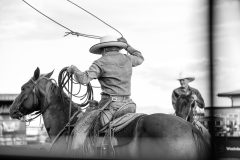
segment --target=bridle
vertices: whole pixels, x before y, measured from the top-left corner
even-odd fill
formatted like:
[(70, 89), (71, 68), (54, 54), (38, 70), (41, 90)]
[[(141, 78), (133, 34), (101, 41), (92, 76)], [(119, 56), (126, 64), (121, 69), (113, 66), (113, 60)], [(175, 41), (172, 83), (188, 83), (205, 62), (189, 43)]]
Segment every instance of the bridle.
[[(49, 103), (47, 101), (47, 95), (49, 92), (50, 86), (51, 88), (52, 83), (48, 83), (45, 90), (46, 91), (42, 90), (42, 91), (44, 95), (45, 98), (42, 109), (39, 110), (31, 114), (31, 113), (27, 115), (33, 116), (34, 116), (34, 117), (27, 119), (24, 118), (20, 120), (27, 122), (30, 122), (35, 119), (41, 115), (46, 111), (49, 106)], [(40, 108), (39, 99), (38, 100), (39, 96), (39, 92), (37, 86), (40, 80), (45, 79), (48, 81), (52, 81), (53, 80), (56, 84), (56, 81), (54, 79), (49, 79), (45, 77), (43, 77), (39, 78), (39, 79), (35, 81), (34, 81), (31, 77), (30, 82), (33, 83), (33, 90), (32, 88), (33, 96), (33, 108)], [(19, 105), (17, 109), (18, 109), (19, 112), (21, 117), (23, 117), (26, 115), (21, 112), (21, 108), (19, 107), (22, 105)], [(22, 104), (27, 97), (23, 99), (20, 104)]]

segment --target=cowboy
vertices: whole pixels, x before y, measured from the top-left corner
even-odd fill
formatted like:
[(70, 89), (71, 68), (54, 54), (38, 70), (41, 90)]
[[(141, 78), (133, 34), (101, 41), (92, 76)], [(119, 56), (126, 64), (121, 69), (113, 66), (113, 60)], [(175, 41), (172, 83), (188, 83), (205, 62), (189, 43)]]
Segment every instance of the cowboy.
[(178, 97), (183, 94), (187, 94), (185, 95), (191, 94), (191, 95), (193, 99), (196, 103), (195, 103), (199, 108), (203, 109), (205, 106), (205, 105), (204, 101), (200, 93), (197, 89), (194, 88), (189, 86), (189, 83), (195, 80), (195, 77), (189, 75), (185, 73), (181, 72), (178, 79), (180, 83), (181, 86), (180, 87), (173, 90), (172, 95), (172, 104), (175, 111), (176, 109), (176, 102)]
[[(141, 64), (144, 60), (144, 59), (141, 53), (128, 44), (125, 38), (117, 38), (113, 36), (105, 36), (100, 39), (100, 43), (96, 44), (91, 47), (89, 51), (94, 54), (98, 54), (102, 55), (99, 59), (95, 60), (87, 71), (83, 72), (73, 65), (68, 68), (68, 72), (72, 73), (77, 81), (82, 84), (87, 84), (94, 79), (98, 79), (102, 90), (101, 95), (101, 99), (99, 103), (98, 108), (102, 110), (100, 117), (101, 125), (104, 126), (108, 124), (113, 118), (119, 117), (127, 113), (136, 113), (136, 104), (130, 99), (131, 91), (131, 85), (132, 67), (135, 67)], [(124, 54), (120, 53), (120, 49), (124, 49), (130, 54)]]

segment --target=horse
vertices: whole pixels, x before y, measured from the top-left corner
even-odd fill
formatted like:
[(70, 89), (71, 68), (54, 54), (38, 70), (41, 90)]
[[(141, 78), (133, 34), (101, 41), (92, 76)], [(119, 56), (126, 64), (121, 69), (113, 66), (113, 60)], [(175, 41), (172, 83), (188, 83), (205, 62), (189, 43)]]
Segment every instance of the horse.
[(194, 111), (195, 103), (196, 103), (191, 96), (191, 92), (190, 94), (183, 94), (178, 97), (176, 101), (176, 106), (175, 115), (182, 118), (191, 123), (194, 121), (193, 114), (194, 116)]
[[(194, 127), (192, 125), (181, 118), (169, 114), (159, 113), (141, 116), (140, 116), (132, 121), (123, 129), (113, 134), (119, 143), (114, 148), (115, 155), (114, 158), (130, 159), (176, 159), (181, 160), (188, 159), (207, 159), (210, 157), (211, 149), (200, 132)], [(21, 119), (22, 117), (35, 111), (37, 111), (42, 115), (46, 129), (51, 140), (55, 138), (68, 122), (69, 112), (69, 102), (73, 103), (72, 115), (78, 111), (78, 104), (74, 104), (68, 96), (61, 96), (63, 91), (50, 79), (53, 72), (40, 75), (40, 70), (38, 67), (34, 72), (33, 77), (21, 87), (21, 93), (16, 98), (10, 107), (10, 116), (13, 118)], [(59, 145), (53, 145), (57, 148), (61, 145), (66, 147), (68, 144), (64, 137), (56, 142)], [(99, 157), (99, 155), (97, 154), (90, 158), (94, 158)], [(62, 153), (63, 149), (58, 153)]]
[(182, 118), (183, 119), (192, 124), (201, 131), (207, 142), (209, 145), (211, 142), (211, 136), (210, 134), (203, 124), (202, 124), (194, 118), (196, 103), (196, 101), (192, 98), (191, 93), (187, 94), (183, 94), (178, 97), (176, 101), (176, 106), (175, 115)]

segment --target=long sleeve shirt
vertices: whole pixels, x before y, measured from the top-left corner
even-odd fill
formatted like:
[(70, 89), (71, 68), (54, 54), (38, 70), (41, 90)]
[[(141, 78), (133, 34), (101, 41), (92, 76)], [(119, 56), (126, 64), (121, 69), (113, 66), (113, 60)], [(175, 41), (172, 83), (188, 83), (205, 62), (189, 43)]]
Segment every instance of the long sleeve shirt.
[(205, 106), (204, 100), (203, 99), (199, 91), (196, 89), (189, 86), (188, 87), (186, 90), (182, 87), (177, 88), (173, 90), (172, 95), (172, 104), (175, 111), (176, 109), (176, 104), (175, 106), (178, 97), (183, 94), (187, 94), (191, 93), (196, 95), (197, 96), (197, 100), (196, 101), (199, 108), (204, 108)]
[(139, 51), (135, 50), (131, 47), (126, 48), (130, 53), (130, 55), (120, 53), (116, 51), (108, 52), (100, 58), (93, 62), (92, 64), (87, 71), (83, 72), (82, 73), (79, 69), (74, 75), (78, 82), (82, 84), (86, 84), (88, 83), (93, 79), (98, 79), (99, 82), (101, 86), (102, 92), (103, 93), (111, 95), (116, 95), (127, 96), (131, 95), (131, 85), (132, 67), (134, 67), (140, 65), (144, 60), (143, 56), (142, 55)]

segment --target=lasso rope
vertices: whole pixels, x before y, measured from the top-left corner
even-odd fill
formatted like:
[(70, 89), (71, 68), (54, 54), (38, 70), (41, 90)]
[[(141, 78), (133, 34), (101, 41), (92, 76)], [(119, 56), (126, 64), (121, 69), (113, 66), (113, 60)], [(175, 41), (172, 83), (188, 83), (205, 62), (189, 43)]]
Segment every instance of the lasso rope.
[[(72, 104), (72, 98), (73, 84), (73, 77), (74, 76), (70, 75), (70, 82), (71, 80), (70, 84), (71, 82), (70, 89), (70, 95), (69, 93), (70, 99), (69, 112), (69, 123), (71, 118)], [(70, 135), (70, 124), (68, 127), (68, 135)]]
[(68, 30), (70, 32), (64, 32), (66, 33), (65, 36), (69, 35), (70, 34), (78, 36), (81, 36), (89, 38), (100, 39), (101, 37), (99, 36), (87, 34), (83, 34), (83, 33), (76, 32), (72, 30), (58, 22), (48, 16), (34, 7), (30, 4), (24, 0), (21, 0), (36, 11), (50, 20), (55, 23), (64, 28)]
[[(33, 9), (39, 13), (53, 22), (64, 28), (68, 30), (70, 32), (64, 32), (67, 33), (63, 36), (73, 35), (86, 37), (88, 38), (101, 39), (101, 36), (92, 35), (88, 34), (84, 34), (82, 33), (76, 32), (63, 25), (55, 20), (51, 18), (39, 10), (37, 9), (33, 6), (24, 0), (21, 0)], [(86, 12), (100, 21), (120, 34), (121, 36), (122, 37), (123, 37), (122, 33), (115, 28), (104, 21), (92, 13), (88, 11), (82, 7), (73, 2), (69, 0), (66, 0), (70, 3), (76, 6)]]
[(123, 37), (122, 33), (115, 28), (104, 21), (92, 13), (88, 11), (82, 7), (73, 2), (69, 0), (67, 0), (68, 2), (76, 6), (86, 12), (100, 21), (111, 28), (117, 32), (122, 36), (120, 37)]
[[(68, 67), (64, 67), (60, 72), (58, 78), (58, 84), (61, 90), (64, 91), (64, 88), (70, 96), (69, 116), (69, 120), (67, 124), (65, 126), (58, 134), (54, 139), (52, 143), (49, 151), (51, 151), (55, 143), (59, 138), (63, 132), (67, 129), (68, 129), (68, 135), (70, 135), (70, 131), (71, 123), (74, 117), (77, 116), (80, 111), (80, 110), (76, 112), (71, 116), (72, 98), (72, 96), (77, 97), (81, 97), (81, 100), (85, 99), (84, 100), (84, 102), (80, 104), (80, 107), (84, 107), (88, 105), (90, 100), (93, 100), (93, 92), (92, 87), (90, 83), (87, 85), (87, 89), (86, 93), (81, 96), (77, 96), (78, 93), (79, 95), (81, 88), (81, 84), (77, 83), (73, 78), (73, 75), (70, 75), (67, 71)], [(80, 88), (77, 94), (73, 94), (72, 89), (73, 91), (73, 84), (79, 84), (79, 88)], [(70, 82), (71, 84), (69, 84), (69, 80)], [(65, 86), (67, 85), (68, 87)], [(70, 85), (70, 87), (68, 86)]]

